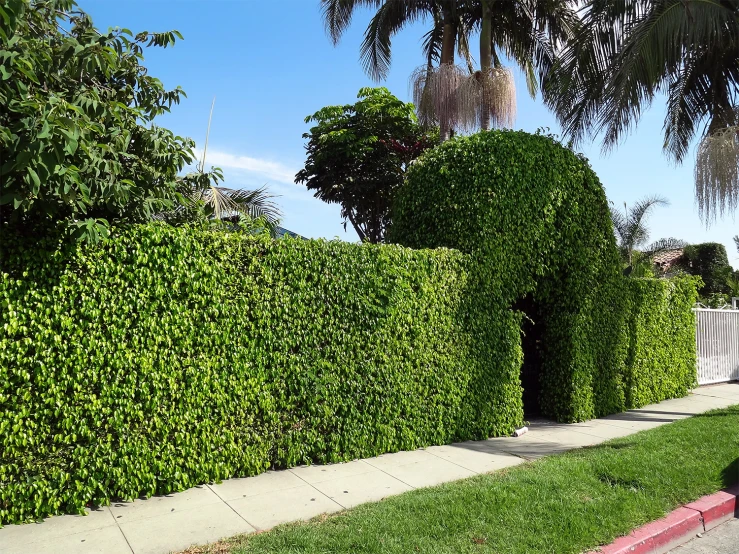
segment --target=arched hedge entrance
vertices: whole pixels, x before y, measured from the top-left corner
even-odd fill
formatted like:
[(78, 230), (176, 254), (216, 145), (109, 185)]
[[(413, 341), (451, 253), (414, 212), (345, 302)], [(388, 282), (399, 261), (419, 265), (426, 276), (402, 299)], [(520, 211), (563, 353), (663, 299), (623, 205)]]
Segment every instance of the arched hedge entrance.
[[(452, 140), (425, 154), (409, 169), (406, 185), (398, 192), (389, 239), (412, 248), (452, 247), (471, 254), (480, 264), (480, 285), (488, 289), (491, 302), (487, 309), (500, 312), (500, 339), (490, 347), (491, 359), (486, 387), (519, 387), (522, 350), (520, 327), (526, 301), (536, 313), (541, 349), (539, 410), (544, 415), (563, 421), (583, 420), (624, 409), (624, 396), (621, 374), (625, 351), (623, 279), (603, 187), (585, 159), (548, 136), (509, 131), (490, 131)], [(513, 320), (504, 314), (515, 312)]]

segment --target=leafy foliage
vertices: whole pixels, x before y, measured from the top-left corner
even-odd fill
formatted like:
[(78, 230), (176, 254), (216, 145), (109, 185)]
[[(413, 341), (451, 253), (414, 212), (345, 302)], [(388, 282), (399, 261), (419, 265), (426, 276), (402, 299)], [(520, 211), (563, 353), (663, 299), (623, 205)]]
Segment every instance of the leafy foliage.
[(362, 241), (375, 243), (382, 242), (389, 222), (389, 209), (392, 196), (403, 180), (404, 173), (411, 161), (436, 142), (436, 134), (418, 126), (413, 104), (402, 102), (384, 88), (364, 88), (359, 91), (359, 101), (351, 105), (325, 107), (305, 120), (316, 124), (304, 136), (308, 141), (306, 166), (296, 176), (296, 183), (304, 183), (309, 190), (314, 190), (316, 197), (327, 202), (341, 204), (341, 217), (350, 221)]
[[(582, 420), (623, 410), (627, 405), (625, 382), (629, 344), (628, 320), (631, 315), (631, 296), (623, 277), (603, 187), (585, 160), (546, 136), (506, 131), (492, 131), (456, 139), (424, 154), (409, 170), (406, 185), (398, 192), (389, 239), (414, 248), (450, 247), (471, 254), (484, 269), (482, 277), (491, 297), (491, 309), (496, 311), (495, 359), (513, 364), (521, 344), (515, 338), (517, 322), (506, 317), (516, 302), (531, 294), (537, 307), (537, 323), (542, 326), (541, 408), (546, 415), (564, 421)], [(649, 366), (651, 371), (663, 372), (660, 366)]]
[(697, 279), (689, 276), (679, 276), (669, 279), (629, 279), (628, 284), (631, 298), (629, 339), (630, 343), (625, 375), (626, 403), (628, 407), (634, 408), (672, 398), (685, 396), (697, 385), (696, 370), (695, 316), (692, 309), (697, 299)]
[(638, 122), (642, 114), (660, 94), (667, 95), (667, 107), (664, 123), (664, 147), (666, 154), (680, 163), (687, 157), (691, 143), (697, 136), (702, 139), (697, 152), (695, 176), (696, 195), (701, 213), (708, 221), (726, 210), (733, 211), (739, 202), (739, 105), (737, 101), (739, 77), (739, 4), (734, 0), (631, 0), (616, 2), (608, 0), (588, 0), (582, 4), (582, 21), (552, 70), (548, 73), (544, 89), (546, 101), (558, 117), (566, 135), (578, 143), (588, 137), (603, 134), (605, 149), (613, 148)]
[(0, 523), (19, 522), (61, 512), (78, 512), (87, 504), (176, 491), (201, 483), (308, 462), (336, 462), (453, 441), (508, 434), (522, 423), (521, 392), (517, 378), (521, 352), (499, 360), (495, 348), (500, 340), (516, 345), (518, 316), (504, 313), (507, 325), (502, 332), (478, 277), (480, 273), (468, 256), (446, 249), (418, 252), (397, 246), (283, 239), (275, 241), (245, 234), (151, 224), (117, 232), (106, 242), (88, 246), (50, 238), (38, 241), (2, 234), (0, 248)]
[(677, 264), (689, 274), (701, 277), (703, 284), (699, 291), (700, 297), (707, 297), (712, 294), (730, 292), (727, 283), (727, 279), (732, 276), (732, 269), (729, 263), (725, 246), (720, 243), (702, 243), (685, 247), (682, 255)]
[[(193, 142), (152, 124), (156, 116), (166, 112), (185, 95), (180, 88), (169, 91), (141, 65), (145, 46), (169, 47), (181, 36), (178, 32), (132, 34), (127, 28), (100, 34), (87, 14), (77, 9), (73, 0), (4, 0), (0, 5), (0, 130), (0, 222), (29, 230), (62, 221), (84, 238), (93, 239), (106, 234), (109, 223), (147, 221), (152, 215), (171, 209), (183, 199), (182, 193), (200, 185), (195, 175), (180, 177), (180, 172), (194, 161)], [(199, 175), (207, 181), (210, 174)]]
[(654, 196), (638, 200), (630, 210), (624, 206), (624, 213), (612, 206), (610, 212), (618, 246), (626, 273), (634, 277), (649, 275), (652, 271), (652, 259), (659, 253), (671, 250), (677, 250), (686, 246), (685, 242), (674, 238), (662, 239), (647, 245), (649, 238), (649, 230), (647, 226), (648, 217), (655, 206), (669, 206), (668, 200)]
[[(410, 76), (421, 123), (440, 126), (443, 139), (449, 138), (451, 130), (468, 130), (480, 125), (484, 129), (491, 124), (512, 125), (516, 110), (515, 86), (511, 72), (500, 64), (503, 56), (516, 63), (524, 74), (529, 92), (533, 98), (539, 87), (539, 83), (553, 65), (557, 47), (571, 35), (576, 22), (576, 14), (572, 0), (531, 0), (513, 1), (473, 0), (321, 0), (324, 23), (335, 45), (349, 26), (356, 10), (365, 6), (376, 10), (366, 29), (360, 51), (360, 60), (371, 79), (380, 80), (386, 78), (391, 65), (393, 37), (406, 27), (419, 21), (431, 24), (422, 41), (424, 64)], [(480, 29), (480, 70), (475, 70), (469, 44), (470, 34)], [(466, 69), (455, 65), (455, 51), (466, 63)]]

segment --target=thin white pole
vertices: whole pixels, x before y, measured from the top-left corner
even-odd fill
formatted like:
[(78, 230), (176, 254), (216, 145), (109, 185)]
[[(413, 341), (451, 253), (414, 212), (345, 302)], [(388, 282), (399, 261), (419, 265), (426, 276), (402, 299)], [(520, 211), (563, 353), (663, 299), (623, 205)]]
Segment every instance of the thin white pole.
[(204, 170), (205, 162), (210, 131), (212, 118), (214, 107), (216, 97), (214, 96), (210, 112), (206, 136), (203, 153), (199, 171), (203, 174)]

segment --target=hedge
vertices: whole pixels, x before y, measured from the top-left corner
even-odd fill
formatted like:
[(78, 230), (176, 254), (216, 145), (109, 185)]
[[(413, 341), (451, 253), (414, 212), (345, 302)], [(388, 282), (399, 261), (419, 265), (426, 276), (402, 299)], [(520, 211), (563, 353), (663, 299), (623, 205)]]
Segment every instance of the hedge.
[[(622, 274), (604, 189), (585, 159), (548, 136), (511, 131), (489, 131), (449, 141), (420, 157), (409, 169), (405, 185), (397, 192), (389, 240), (414, 248), (450, 247), (468, 253), (480, 263), (495, 311), (500, 317), (524, 298), (533, 298), (536, 324), (543, 326), (541, 345), (543, 363), (540, 406), (543, 414), (564, 422), (580, 421), (620, 411), (629, 405), (623, 380), (630, 346), (628, 320), (632, 309), (630, 292)], [(637, 363), (631, 374), (638, 383), (646, 370)], [(500, 344), (503, 358), (515, 345)]]
[(278, 241), (213, 231), (152, 225), (123, 232), (101, 246), (76, 246), (49, 239), (38, 241), (0, 235), (0, 522), (18, 522), (62, 512), (78, 512), (86, 505), (175, 491), (206, 482), (310, 462), (335, 462), (400, 450), (509, 433), (522, 424), (521, 391), (517, 378), (521, 359), (520, 348), (498, 353), (499, 344), (517, 344), (519, 318), (511, 312), (502, 322), (495, 320), (471, 258), (452, 250), (416, 251), (400, 247), (283, 239)]
[(695, 335), (696, 329), (695, 315), (692, 310), (698, 296), (697, 289), (700, 281), (689, 276), (683, 276), (670, 279), (627, 279), (630, 292), (631, 306), (629, 320), (629, 349), (625, 371), (626, 404), (628, 408), (636, 408), (667, 399), (685, 396), (697, 385), (696, 363), (697, 359)]
[(543, 328), (542, 408), (560, 421), (582, 420), (686, 393), (695, 380), (695, 353), (691, 325), (696, 280), (687, 277), (668, 281), (628, 280), (622, 276), (602, 187), (586, 162), (547, 137), (493, 131), (448, 142), (416, 161), (396, 207), (392, 236), (412, 247), (268, 238), (197, 227), (172, 228), (160, 223), (118, 230), (103, 244), (76, 245), (51, 237), (40, 239), (0, 234), (0, 524), (80, 511), (87, 505), (177, 491), (198, 484), (311, 462), (336, 462), (436, 444), (508, 434), (524, 422), (520, 370), (522, 362), (520, 299), (529, 297), (536, 309), (531, 312)]
[(728, 278), (732, 276), (732, 268), (729, 262), (725, 246), (720, 243), (702, 243), (686, 246), (681, 257), (677, 261), (675, 266), (692, 275), (701, 277), (703, 285), (699, 290), (700, 297), (708, 297), (713, 294), (726, 293), (730, 292), (727, 282)]

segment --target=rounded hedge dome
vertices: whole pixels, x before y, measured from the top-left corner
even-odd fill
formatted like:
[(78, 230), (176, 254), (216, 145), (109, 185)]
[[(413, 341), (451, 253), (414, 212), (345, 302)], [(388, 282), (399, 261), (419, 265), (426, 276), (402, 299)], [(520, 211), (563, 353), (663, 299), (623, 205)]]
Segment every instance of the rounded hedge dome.
[[(453, 139), (424, 154), (409, 169), (405, 185), (397, 192), (389, 240), (414, 248), (451, 247), (471, 254), (478, 259), (485, 287), (489, 287), (492, 309), (515, 312), (536, 318), (541, 334), (541, 409), (546, 414), (561, 420), (579, 420), (616, 411), (623, 405), (624, 392), (619, 381), (623, 322), (618, 309), (623, 281), (606, 197), (600, 181), (586, 160), (549, 136), (515, 131), (485, 131), (472, 135)], [(502, 357), (517, 355), (502, 339), (498, 349)], [(520, 308), (522, 300), (527, 300), (527, 309)]]

